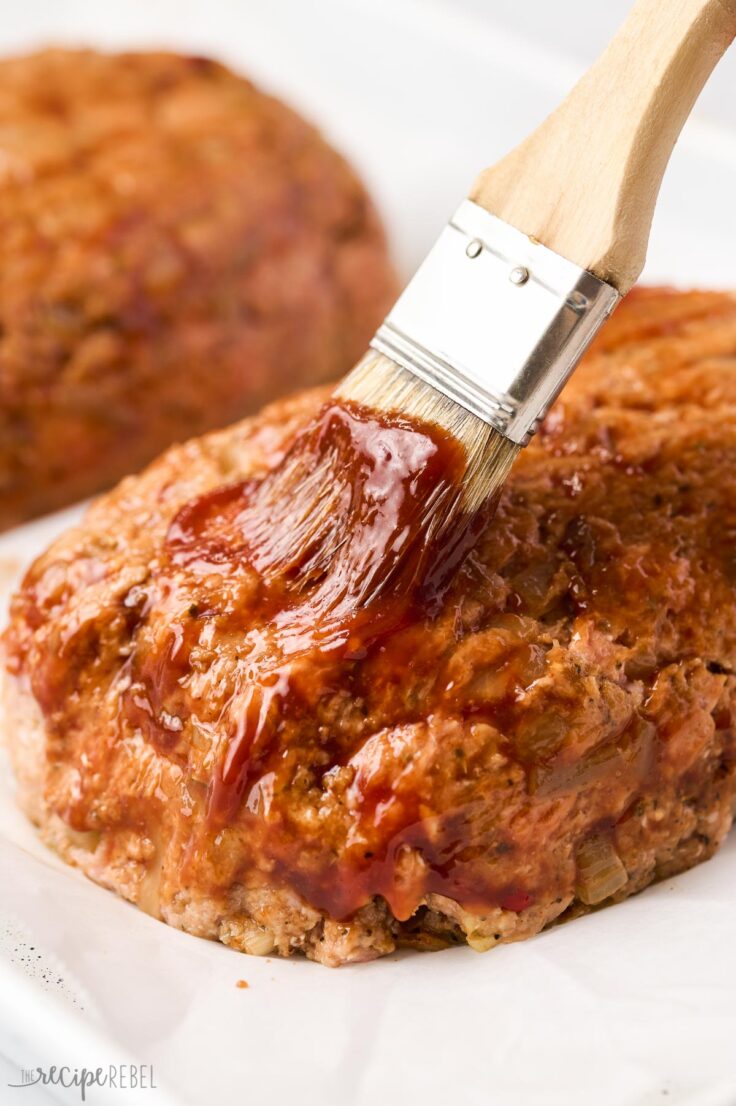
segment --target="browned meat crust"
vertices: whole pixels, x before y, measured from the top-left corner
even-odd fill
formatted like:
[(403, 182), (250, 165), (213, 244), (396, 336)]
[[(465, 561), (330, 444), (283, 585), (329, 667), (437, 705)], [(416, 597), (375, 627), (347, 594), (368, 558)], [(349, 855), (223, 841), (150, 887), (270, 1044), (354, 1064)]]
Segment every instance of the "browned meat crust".
[(234, 420), (287, 390), (335, 378), (359, 356), (395, 292), (383, 234), (365, 190), (344, 161), (294, 112), (211, 60), (165, 54), (112, 55), (56, 50), (0, 63), (0, 528), (99, 490), (144, 464), (169, 443)]
[(736, 297), (651, 291), (630, 297), (514, 469), (493, 523), (459, 572), (436, 617), (419, 617), (368, 652), (291, 672), (291, 693), (242, 805), (227, 824), (213, 826), (206, 815), (208, 790), (227, 751), (247, 690), (246, 642), (257, 581), (248, 569), (171, 570), (164, 540), (175, 513), (194, 496), (270, 468), (324, 396), (318, 391), (276, 404), (254, 419), (170, 451), (143, 474), (125, 481), (33, 566), (17, 599), (6, 639), (12, 744), (24, 804), (50, 844), (94, 878), (174, 925), (252, 952), (303, 953), (328, 965), (372, 958), (407, 942), (427, 949), (464, 939), (479, 949), (530, 935), (560, 916), (621, 898), (711, 856), (731, 827), (735, 780), (736, 646), (734, 532), (736, 525)]

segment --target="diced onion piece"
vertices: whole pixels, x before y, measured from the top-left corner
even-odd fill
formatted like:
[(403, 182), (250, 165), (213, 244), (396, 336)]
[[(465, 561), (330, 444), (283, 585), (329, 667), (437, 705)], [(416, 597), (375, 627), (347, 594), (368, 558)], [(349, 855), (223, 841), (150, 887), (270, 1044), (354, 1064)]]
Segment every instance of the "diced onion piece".
[(262, 956), (267, 956), (273, 951), (275, 944), (273, 937), (268, 931), (254, 931), (245, 936), (242, 941), (244, 951), (251, 955)]
[(477, 952), (484, 952), (488, 950), (498, 943), (497, 935), (491, 934), (483, 934), (482, 929), (476, 929), (468, 934), (466, 939), (469, 946)]
[(68, 826), (64, 826), (64, 832), (71, 845), (77, 848), (92, 852), (96, 850), (99, 844), (101, 835), (99, 831), (94, 830), (86, 831), (80, 831), (74, 830)]
[(603, 834), (593, 834), (584, 841), (578, 849), (576, 858), (577, 866), (576, 893), (579, 899), (588, 906), (598, 904), (619, 890), (626, 884), (628, 877), (627, 872), (609, 837)]

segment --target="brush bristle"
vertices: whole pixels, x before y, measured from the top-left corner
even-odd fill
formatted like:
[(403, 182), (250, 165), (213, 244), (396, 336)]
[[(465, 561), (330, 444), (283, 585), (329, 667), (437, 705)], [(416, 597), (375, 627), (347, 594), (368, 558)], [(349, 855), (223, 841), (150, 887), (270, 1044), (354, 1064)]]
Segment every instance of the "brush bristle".
[(370, 350), (338, 386), (336, 395), (375, 410), (412, 417), (440, 427), (459, 441), (465, 449), (467, 459), (464, 507), (472, 513), (500, 490), (521, 448), (492, 427), (383, 354)]

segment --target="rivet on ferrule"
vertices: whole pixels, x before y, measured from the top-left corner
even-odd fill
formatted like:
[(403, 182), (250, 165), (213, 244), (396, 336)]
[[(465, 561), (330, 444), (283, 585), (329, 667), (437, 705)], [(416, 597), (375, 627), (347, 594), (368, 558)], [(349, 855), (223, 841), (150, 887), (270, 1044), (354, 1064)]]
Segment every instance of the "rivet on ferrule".
[(583, 293), (579, 291), (573, 291), (570, 295), (567, 302), (571, 306), (573, 310), (580, 314), (584, 313), (588, 306), (589, 301)]

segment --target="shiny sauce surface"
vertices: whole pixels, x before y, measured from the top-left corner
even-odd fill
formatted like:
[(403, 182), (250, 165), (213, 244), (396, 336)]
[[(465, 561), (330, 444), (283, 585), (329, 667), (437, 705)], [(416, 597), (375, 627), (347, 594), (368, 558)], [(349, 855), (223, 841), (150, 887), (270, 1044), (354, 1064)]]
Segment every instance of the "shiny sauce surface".
[[(246, 612), (227, 611), (225, 637), (240, 637), (237, 680), (227, 710), (215, 720), (227, 733), (207, 790), (205, 819), (213, 834), (244, 817), (255, 817), (267, 792), (269, 831), (264, 845), (275, 865), (308, 902), (342, 918), (376, 894), (383, 894), (401, 916), (413, 913), (418, 889), (413, 882), (404, 896), (397, 872), (407, 854), (422, 853), (422, 888), (469, 900), (487, 898), (458, 853), (466, 846), (462, 812), (445, 817), (428, 832), (420, 792), (394, 790), (390, 780), (377, 785), (368, 772), (358, 770), (350, 785), (351, 837), (362, 845), (304, 864), (304, 842), (281, 832), (289, 814), (289, 782), (273, 795), (273, 779), (282, 774), (278, 763), (300, 746), (313, 727), (315, 714), (351, 668), (358, 698), (362, 672), (372, 667), (400, 681), (403, 673), (422, 663), (421, 646), (414, 652), (412, 628), (432, 622), (466, 554), (488, 521), (491, 505), (473, 518), (462, 511), (465, 454), (458, 442), (438, 429), (334, 401), (303, 431), (280, 464), (264, 477), (213, 490), (183, 506), (168, 529), (163, 575), (174, 592), (178, 576), (186, 576), (188, 593), (197, 591), (196, 582), (248, 574), (253, 581)], [(209, 616), (223, 616), (203, 601), (184, 624), (172, 624), (164, 649), (133, 661), (133, 680), (125, 702), (126, 717), (163, 750), (175, 747), (182, 683)], [(345, 765), (362, 734), (341, 724), (333, 736), (324, 728), (316, 737), (318, 748), (301, 748), (307, 762), (317, 761), (320, 779)], [(527, 904), (531, 896), (510, 886), (497, 891), (502, 901)], [(421, 717), (423, 704), (417, 703), (405, 718)]]

